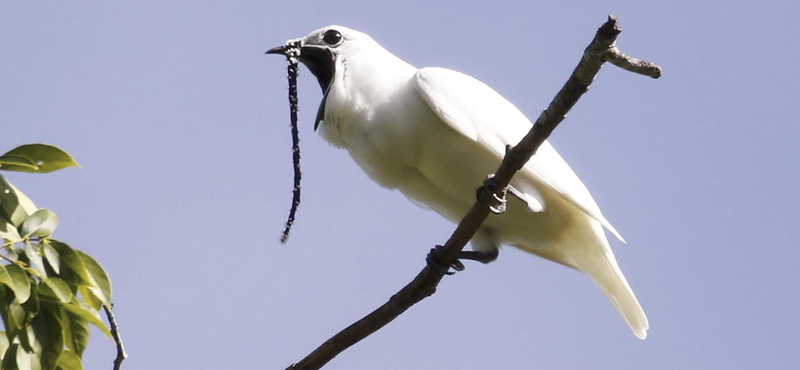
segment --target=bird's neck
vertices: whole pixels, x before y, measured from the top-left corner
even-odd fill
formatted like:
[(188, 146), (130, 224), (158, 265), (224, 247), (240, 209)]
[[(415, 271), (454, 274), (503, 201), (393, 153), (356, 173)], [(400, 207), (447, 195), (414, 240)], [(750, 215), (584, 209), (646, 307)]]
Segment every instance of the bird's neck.
[(349, 57), (342, 58), (340, 68), (341, 74), (337, 75), (343, 92), (362, 102), (370, 101), (374, 104), (385, 100), (398, 89), (404, 86), (413, 76), (417, 69), (384, 49), (378, 47), (367, 52), (354, 53)]
[(406, 88), (418, 69), (381, 48), (377, 50), (361, 51), (341, 56), (337, 61), (336, 74), (326, 101), (325, 120), (321, 132), (322, 136), (333, 145), (339, 147), (350, 147), (350, 142), (369, 131), (372, 125), (377, 124), (375, 120), (376, 112), (382, 111), (384, 106), (390, 103), (397, 93)]

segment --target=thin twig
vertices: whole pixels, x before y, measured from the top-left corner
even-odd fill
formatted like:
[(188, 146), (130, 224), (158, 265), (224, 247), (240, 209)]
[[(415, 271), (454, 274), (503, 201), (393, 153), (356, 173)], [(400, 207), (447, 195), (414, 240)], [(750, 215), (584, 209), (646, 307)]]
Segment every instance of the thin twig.
[(625, 70), (650, 77), (656, 79), (660, 78), (662, 70), (659, 66), (651, 62), (639, 60), (639, 59), (622, 54), (615, 46), (607, 51), (606, 60), (616, 66)]
[(292, 44), (287, 50), (287, 57), (289, 89), (290, 115), (292, 140), (294, 179), (292, 203), (290, 211), (285, 228), (280, 239), (281, 243), (286, 243), (288, 239), (291, 228), (295, 220), (297, 210), (301, 200), (301, 178), (299, 137), (298, 120), (297, 77), (299, 72), (298, 59), (300, 51), (299, 46)]
[[(627, 58), (630, 66), (627, 70), (657, 78), (657, 74), (650, 73), (656, 69), (660, 75), (660, 67), (647, 63), (650, 67), (640, 69), (632, 66), (645, 64), (619, 53), (614, 46), (617, 35), (621, 32), (615, 17), (609, 16), (608, 21), (598, 29), (594, 39), (584, 52), (581, 60), (566, 83), (557, 94), (546, 110), (542, 112), (532, 128), (519, 144), (508, 151), (494, 177), (497, 185), (496, 196), (502, 200), (513, 175), (522, 168), (579, 99), (587, 91), (603, 63), (611, 58), (622, 64), (617, 58)], [(299, 362), (292, 365), (286, 369), (303, 370), (319, 369), (341, 352), (386, 325), (416, 303), (434, 293), (443, 276), (442, 272), (433, 270), (426, 266), (412, 281), (389, 299), (389, 301), (365, 317), (335, 335)], [(499, 206), (493, 195), (488, 192), (483, 192), (466, 216), (461, 221), (445, 245), (439, 258), (441, 264), (447, 266), (456, 261), (458, 255), (489, 214), (489, 206)]]
[(114, 365), (113, 370), (120, 370), (122, 362), (128, 357), (128, 355), (124, 348), (124, 346), (118, 327), (115, 317), (112, 310), (113, 308), (113, 303), (111, 308), (103, 304), (104, 310), (107, 316), (111, 329), (110, 330), (116, 344), (117, 350), (117, 355), (114, 361)]
[(17, 264), (19, 262), (17, 261), (12, 259), (4, 255), (0, 254), (0, 258), (5, 260), (11, 263)]

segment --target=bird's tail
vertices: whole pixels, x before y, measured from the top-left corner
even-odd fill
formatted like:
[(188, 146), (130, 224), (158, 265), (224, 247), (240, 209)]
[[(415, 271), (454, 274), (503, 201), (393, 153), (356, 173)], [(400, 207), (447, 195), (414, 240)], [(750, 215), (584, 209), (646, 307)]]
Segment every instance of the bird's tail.
[(646, 338), (649, 325), (646, 315), (625, 278), (617, 263), (614, 255), (610, 248), (602, 226), (598, 221), (591, 220), (592, 230), (586, 232), (593, 232), (595, 238), (602, 248), (592, 245), (587, 245), (577, 253), (571, 253), (570, 258), (579, 269), (587, 274), (601, 287), (620, 313), (635, 335), (642, 340)]

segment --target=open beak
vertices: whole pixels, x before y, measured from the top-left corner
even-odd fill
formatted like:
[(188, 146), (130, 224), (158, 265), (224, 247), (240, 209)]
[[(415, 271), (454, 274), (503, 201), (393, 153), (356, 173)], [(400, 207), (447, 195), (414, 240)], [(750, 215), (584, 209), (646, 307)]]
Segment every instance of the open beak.
[(323, 97), (319, 108), (317, 112), (314, 129), (317, 130), (319, 123), (323, 121), (326, 103), (335, 72), (335, 56), (330, 48), (314, 45), (305, 45), (302, 39), (288, 40), (286, 44), (268, 50), (265, 54), (278, 54), (286, 56), (290, 52), (292, 48), (299, 48), (298, 53), (293, 53), (311, 72), (316, 77), (323, 92)]
[[(329, 48), (313, 45), (305, 45), (300, 41), (300, 50), (299, 59), (312, 73), (317, 78), (323, 93), (327, 90), (333, 79), (335, 65), (334, 62), (334, 55)], [(291, 40), (285, 44), (268, 50), (265, 54), (275, 54), (286, 55), (292, 47), (291, 45), (293, 40)]]

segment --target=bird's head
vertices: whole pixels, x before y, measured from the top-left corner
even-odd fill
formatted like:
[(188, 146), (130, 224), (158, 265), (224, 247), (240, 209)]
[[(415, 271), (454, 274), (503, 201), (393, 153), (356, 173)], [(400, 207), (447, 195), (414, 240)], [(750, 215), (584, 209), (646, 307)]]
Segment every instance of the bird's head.
[(289, 40), (283, 45), (268, 50), (266, 54), (278, 54), (285, 55), (293, 45), (300, 45), (300, 60), (312, 73), (318, 80), (320, 86), (325, 93), (334, 78), (337, 58), (362, 46), (375, 44), (374, 40), (368, 35), (342, 26), (332, 25), (314, 31), (302, 38)]

